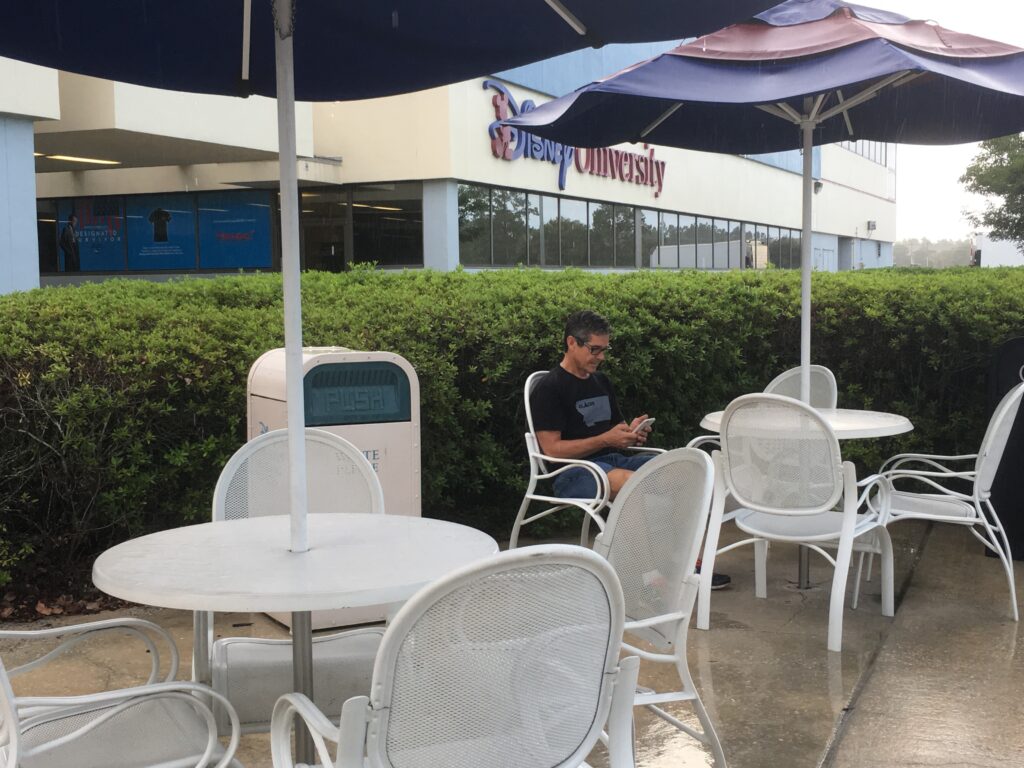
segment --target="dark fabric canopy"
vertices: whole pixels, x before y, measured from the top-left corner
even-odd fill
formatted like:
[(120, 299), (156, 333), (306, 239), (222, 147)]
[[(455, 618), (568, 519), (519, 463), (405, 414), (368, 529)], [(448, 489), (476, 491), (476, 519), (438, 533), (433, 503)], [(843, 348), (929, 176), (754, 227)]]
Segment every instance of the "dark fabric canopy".
[[(856, 139), (925, 144), (952, 144), (1010, 134), (1024, 128), (1024, 50), (947, 30), (933, 23), (910, 22), (899, 16), (830, 0), (790, 0), (756, 18), (693, 41), (594, 83), (509, 122), (541, 136), (580, 146), (604, 146), (628, 140), (725, 153), (758, 153), (800, 148), (799, 119), (779, 119), (778, 109), (790, 108), (796, 118), (805, 111), (804, 97), (824, 95), (817, 114), (836, 110), (829, 118), (816, 122), (814, 144)], [(881, 85), (888, 77), (895, 80), (858, 104), (850, 100)]]
[[(706, 32), (769, 7), (773, 0), (633, 0), (629, 3), (591, 0), (563, 0), (562, 4), (587, 28), (581, 36), (543, 0), (522, 0), (513, 4), (472, 0), (295, 0), (295, 96), (301, 100), (346, 100), (402, 93), (491, 73), (581, 48), (606, 44), (678, 39)], [(251, 0), (251, 72), (248, 81), (241, 79), (244, 0), (33, 0), (8, 5), (0, 29), (0, 55), (72, 72), (165, 89), (229, 95), (276, 95), (271, 0)]]

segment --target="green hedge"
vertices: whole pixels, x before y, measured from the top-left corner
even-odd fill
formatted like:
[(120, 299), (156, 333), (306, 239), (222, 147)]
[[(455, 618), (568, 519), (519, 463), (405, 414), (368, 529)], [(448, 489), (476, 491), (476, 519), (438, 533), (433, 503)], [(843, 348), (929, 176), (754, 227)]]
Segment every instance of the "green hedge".
[[(33, 291), (0, 299), (0, 580), (84, 579), (95, 553), (125, 537), (208, 517), (210, 496), (220, 468), (245, 437), (245, 388), (247, 369), (261, 352), (283, 344), (280, 276), (264, 275), (159, 283), (126, 281)], [(412, 361), (420, 376), (423, 419), (423, 494), (426, 514), (458, 520), (506, 537), (525, 482), (521, 389), (526, 373), (558, 361), (562, 321), (569, 312), (586, 306), (604, 312), (614, 325), (614, 357), (607, 363), (627, 417), (645, 411), (657, 416), (656, 445), (679, 446), (698, 433), (699, 418), (740, 393), (760, 390), (776, 373), (797, 363), (799, 340), (799, 274), (777, 271), (757, 273), (645, 272), (617, 275), (519, 270), (482, 273), (380, 272), (362, 270), (342, 275), (310, 273), (303, 277), (305, 343), (397, 351)], [(834, 369), (840, 385), (840, 405), (896, 411), (910, 416), (917, 429), (900, 439), (846, 443), (843, 450), (866, 467), (876, 466), (885, 453), (904, 448), (961, 452), (975, 450), (985, 423), (985, 369), (996, 345), (1024, 332), (1024, 270), (884, 271), (814, 275), (813, 359)]]

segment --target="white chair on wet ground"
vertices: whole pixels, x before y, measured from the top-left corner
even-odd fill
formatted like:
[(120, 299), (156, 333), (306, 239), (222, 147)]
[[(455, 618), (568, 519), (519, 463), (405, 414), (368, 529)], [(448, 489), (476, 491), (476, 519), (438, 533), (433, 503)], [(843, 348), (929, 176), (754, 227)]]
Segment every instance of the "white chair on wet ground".
[[(1024, 396), (1024, 384), (1020, 384), (1009, 391), (994, 410), (977, 453), (957, 455), (944, 455), (905, 453), (893, 456), (884, 463), (878, 472), (892, 484), (891, 499), (882, 520), (888, 526), (909, 518), (964, 526), (988, 549), (998, 557), (1005, 571), (1009, 589), (1012, 616), (1016, 622), (1020, 619), (1016, 598), (1012, 555), (1006, 533), (991, 499), (991, 490)], [(962, 484), (959, 490), (950, 485)], [(871, 567), (869, 558), (869, 579)]]
[[(533, 390), (548, 371), (536, 371), (527, 378), (524, 388), (524, 404), (528, 430), (525, 435), (530, 475), (527, 489), (513, 525), (508, 549), (516, 549), (522, 526), (557, 512), (576, 509), (583, 513), (581, 536), (581, 546), (589, 545), (589, 529), (592, 521), (600, 531), (604, 529), (604, 519), (602, 515), (609, 503), (610, 491), (607, 475), (598, 465), (583, 459), (565, 459), (543, 455), (536, 437), (530, 400)], [(561, 498), (545, 492), (537, 487), (547, 488), (556, 477), (575, 468), (582, 469), (590, 473), (594, 480), (596, 491), (593, 497), (583, 498)], [(663, 453), (663, 449), (640, 447), (626, 449), (633, 452)], [(535, 503), (546, 505), (543, 510), (530, 514), (530, 508)]]
[[(229, 702), (203, 684), (175, 680), (180, 660), (172, 636), (153, 622), (132, 618), (119, 618), (51, 629), (23, 631), (0, 631), (0, 640), (37, 641), (56, 646), (33, 660), (8, 671), (0, 661), (0, 765), (16, 768), (137, 768), (144, 765), (171, 768), (241, 768), (233, 756), (239, 740), (239, 722)], [(87, 640), (108, 634), (134, 635), (149, 658), (149, 677), (143, 684), (127, 688), (70, 696), (14, 696), (10, 680), (40, 667)], [(216, 701), (229, 724), (227, 745), (220, 743), (211, 701)], [(167, 645), (167, 673), (161, 677), (161, 648)]]
[[(707, 630), (710, 622), (710, 572), (715, 556), (751, 542), (755, 545), (755, 596), (767, 597), (766, 567), (769, 541), (803, 544), (829, 561), (834, 567), (829, 611), (827, 648), (832, 651), (841, 651), (843, 614), (848, 571), (853, 550), (880, 553), (882, 560), (882, 614), (894, 615), (892, 543), (882, 521), (889, 489), (887, 479), (876, 474), (858, 483), (853, 463), (842, 461), (839, 444), (828, 422), (813, 408), (795, 399), (771, 394), (751, 394), (735, 399), (724, 411), (721, 428), (722, 450), (714, 452), (716, 487), (709, 524), (698, 601), (697, 627)], [(735, 499), (734, 523), (751, 538), (718, 548), (726, 495)], [(874, 494), (882, 507), (857, 514), (870, 494)], [(826, 549), (836, 549), (834, 557)]]
[[(605, 530), (595, 538), (594, 550), (609, 560), (622, 584), (626, 613), (625, 633), (651, 644), (655, 650), (650, 652), (624, 640), (623, 649), (647, 661), (674, 665), (683, 686), (675, 692), (638, 689), (633, 704), (646, 707), (675, 727), (708, 746), (717, 768), (725, 768), (726, 760), (715, 729), (695, 687), (687, 663), (687, 635), (699, 581), (694, 571), (711, 506), (714, 481), (711, 459), (702, 451), (690, 447), (667, 452), (647, 463), (630, 477), (611, 506)], [(665, 706), (675, 702), (689, 702), (702, 728), (698, 731), (684, 723)]]
[[(250, 637), (227, 637), (212, 643), (213, 614), (196, 612), (195, 631), (198, 647), (211, 648), (209, 660), (193, 657), (195, 679), (212, 682), (212, 687), (231, 701), (238, 713), (244, 733), (268, 730), (274, 702), (283, 693), (294, 690), (291, 640)], [(213, 496), (213, 520), (227, 522), (250, 517), (287, 514), (289, 499), (287, 430), (277, 430), (258, 436), (241, 447), (224, 466)], [(308, 508), (310, 513), (358, 513), (384, 514), (383, 491), (375, 471), (358, 448), (346, 440), (325, 430), (306, 428), (306, 451)], [(326, 708), (337, 708), (349, 696), (368, 691), (372, 661), (384, 631), (382, 626), (370, 626), (313, 638), (313, 670), (317, 703)], [(225, 725), (223, 714), (219, 712), (221, 725)]]
[[(507, 552), (456, 571), (424, 588), (404, 605), (387, 629), (376, 659), (369, 695), (351, 698), (344, 703), (339, 726), (302, 694), (286, 694), (275, 706), (271, 733), (274, 768), (292, 768), (291, 733), (298, 716), (312, 733), (319, 765), (340, 768), (391, 768), (414, 767), (477, 768), (500, 765), (521, 768), (581, 767), (607, 723), (610, 768), (633, 768), (632, 706), (639, 659), (618, 659), (624, 616), (622, 591), (610, 564), (592, 551), (565, 545), (544, 545)], [(338, 744), (332, 757), (328, 743)]]

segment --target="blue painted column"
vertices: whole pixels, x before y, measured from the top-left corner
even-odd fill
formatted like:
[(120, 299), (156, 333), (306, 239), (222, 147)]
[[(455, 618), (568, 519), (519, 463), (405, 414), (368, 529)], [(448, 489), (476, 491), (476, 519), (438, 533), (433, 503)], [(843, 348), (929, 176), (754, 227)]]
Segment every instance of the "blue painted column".
[(0, 295), (39, 287), (39, 261), (37, 237), (33, 121), (26, 119), (0, 116)]

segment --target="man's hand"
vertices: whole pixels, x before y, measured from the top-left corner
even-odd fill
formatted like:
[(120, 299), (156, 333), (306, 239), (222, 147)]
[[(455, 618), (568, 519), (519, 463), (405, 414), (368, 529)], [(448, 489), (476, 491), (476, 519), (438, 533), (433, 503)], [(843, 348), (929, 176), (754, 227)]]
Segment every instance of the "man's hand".
[(645, 413), (635, 418), (630, 422), (629, 427), (637, 437), (637, 441), (636, 445), (644, 445), (647, 441), (649, 435), (652, 429), (650, 424), (649, 424), (637, 430), (638, 426), (648, 419), (648, 415)]
[(623, 422), (616, 425), (603, 435), (604, 440), (608, 447), (619, 450), (641, 444), (646, 441), (646, 435), (642, 435), (632, 430), (632, 425), (628, 425)]

